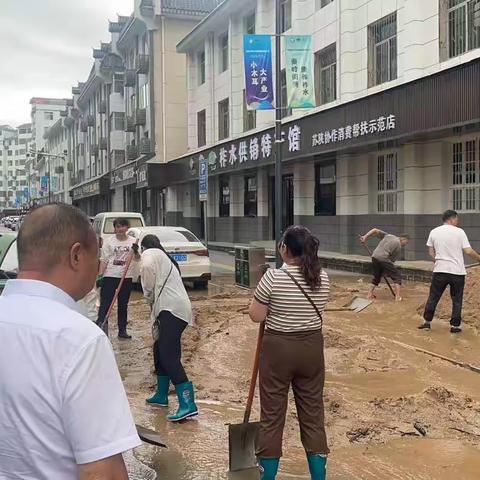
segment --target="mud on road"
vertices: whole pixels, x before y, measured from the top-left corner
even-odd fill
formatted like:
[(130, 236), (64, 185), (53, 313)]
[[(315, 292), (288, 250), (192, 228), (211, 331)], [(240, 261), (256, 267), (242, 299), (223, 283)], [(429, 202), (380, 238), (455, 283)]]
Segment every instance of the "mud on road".
[[(326, 313), (324, 321), (325, 349), (327, 376), (325, 392), (326, 427), (331, 451), (328, 478), (334, 480), (368, 479), (467, 480), (480, 479), (480, 375), (410, 348), (415, 347), (474, 365), (480, 364), (479, 326), (466, 307), (466, 330), (460, 336), (451, 336), (446, 319), (436, 319), (431, 332), (417, 331), (421, 318), (416, 311), (428, 293), (428, 285), (410, 283), (404, 292), (405, 302), (395, 303), (386, 289), (380, 290), (376, 303), (360, 314), (345, 312)], [(240, 312), (249, 305), (250, 292), (230, 289), (231, 293), (206, 296), (195, 295), (192, 302), (196, 317), (195, 327), (188, 329), (184, 339), (184, 361), (187, 372), (196, 387), (200, 416), (179, 426), (166, 423), (166, 409), (147, 406), (144, 400), (154, 388), (152, 345), (148, 308), (138, 299), (131, 304), (130, 328), (135, 340), (129, 342), (113, 341), (119, 367), (127, 389), (136, 421), (161, 432), (170, 449), (162, 452), (149, 446), (142, 446), (135, 454), (143, 461), (154, 468), (162, 480), (202, 480), (233, 478), (227, 476), (228, 454), (227, 423), (240, 423), (243, 414), (258, 327)], [(279, 479), (309, 479), (300, 439), (293, 400), (291, 398), (284, 435), (284, 452)], [(341, 305), (353, 295), (365, 295), (368, 289), (368, 281), (341, 277), (333, 279), (332, 304)], [(252, 419), (258, 418), (259, 406), (257, 393)], [(240, 478), (257, 479), (256, 473), (250, 472)], [(171, 394), (171, 410), (176, 406), (176, 398)], [(445, 306), (440, 313), (445, 318)]]

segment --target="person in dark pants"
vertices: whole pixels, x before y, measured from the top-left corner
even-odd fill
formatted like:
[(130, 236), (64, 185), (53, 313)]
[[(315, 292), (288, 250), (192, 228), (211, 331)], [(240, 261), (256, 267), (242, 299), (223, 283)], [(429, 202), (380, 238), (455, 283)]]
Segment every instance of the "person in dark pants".
[(402, 247), (406, 246), (409, 242), (410, 238), (408, 234), (402, 234), (398, 236), (393, 235), (376, 228), (374, 228), (365, 235), (360, 237), (360, 241), (365, 244), (371, 236), (378, 236), (381, 240), (372, 255), (372, 262), (373, 274), (372, 285), (367, 298), (371, 299), (375, 298), (375, 291), (384, 276), (391, 278), (395, 285), (396, 301), (402, 301), (401, 290), (402, 280), (401, 275), (395, 264)]
[(282, 454), (282, 441), (290, 387), (292, 387), (297, 409), (302, 441), (306, 454), (312, 480), (325, 480), (328, 449), (324, 423), (323, 391), (325, 379), (324, 346), (322, 330), (322, 313), (328, 300), (330, 289), (328, 276), (321, 266), (318, 256), (319, 241), (305, 227), (297, 226), (286, 229), (279, 248), (284, 264), (281, 269), (269, 269), (262, 278), (255, 292), (249, 312), (251, 319), (255, 322), (267, 322), (260, 354), (259, 375), (261, 410), (261, 423), (257, 448), (257, 454), (262, 480), (275, 480)]
[(452, 303), (452, 314), (450, 323), (451, 327), (450, 333), (461, 333), (463, 295), (464, 291), (466, 272), (464, 261), (464, 254), (468, 255), (476, 261), (480, 261), (480, 255), (471, 248), (468, 238), (464, 231), (458, 227), (459, 221), (457, 212), (448, 209), (443, 215), (443, 225), (431, 231), (427, 243), (429, 254), (435, 262), (429, 296), (424, 313), (424, 323), (417, 328), (424, 330), (430, 330), (432, 321), (438, 304), (445, 290), (449, 286)]
[(178, 265), (164, 250), (158, 238), (154, 235), (146, 235), (143, 239), (141, 245), (142, 249), (141, 278), (144, 295), (152, 310), (153, 332), (155, 341), (153, 350), (155, 367), (157, 378), (157, 389), (153, 396), (147, 399), (147, 403), (167, 407), (169, 386), (171, 381), (175, 387), (179, 405), (176, 413), (167, 417), (169, 421), (178, 422), (197, 415), (198, 409), (195, 402), (193, 385), (188, 378), (181, 361), (181, 337), (187, 326), (193, 323), (191, 303), (183, 283)]
[(101, 287), (100, 294), (100, 306), (98, 314), (97, 324), (104, 328), (105, 332), (108, 333), (108, 321), (104, 323), (105, 318), (125, 270), (130, 256), (133, 249), (133, 260), (126, 274), (124, 282), (118, 296), (118, 337), (124, 339), (131, 339), (131, 336), (127, 333), (128, 313), (128, 305), (132, 287), (132, 273), (134, 262), (139, 261), (140, 257), (138, 246), (135, 239), (126, 234), (130, 226), (128, 219), (123, 218), (114, 219), (115, 236), (107, 240), (103, 246), (100, 259), (99, 276), (97, 280), (97, 286)]

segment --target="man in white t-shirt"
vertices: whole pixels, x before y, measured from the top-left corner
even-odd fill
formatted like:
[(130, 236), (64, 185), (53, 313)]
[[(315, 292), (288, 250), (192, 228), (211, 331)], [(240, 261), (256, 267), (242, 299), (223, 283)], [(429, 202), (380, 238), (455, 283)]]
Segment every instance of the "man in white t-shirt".
[(429, 254), (435, 261), (429, 297), (424, 312), (424, 323), (418, 328), (429, 330), (438, 304), (445, 290), (449, 285), (452, 302), (451, 333), (461, 333), (461, 318), (466, 272), (464, 260), (464, 253), (477, 261), (480, 261), (480, 255), (471, 248), (468, 238), (464, 231), (458, 227), (459, 221), (457, 212), (448, 209), (443, 215), (443, 225), (431, 231), (427, 243)]
[(98, 286), (101, 287), (100, 294), (100, 305), (97, 322), (104, 330), (108, 335), (108, 318), (105, 322), (105, 317), (112, 302), (116, 291), (119, 286), (122, 277), (125, 273), (125, 279), (118, 295), (118, 310), (117, 314), (118, 322), (118, 337), (122, 339), (131, 339), (132, 337), (127, 333), (128, 313), (128, 305), (132, 288), (132, 278), (133, 264), (131, 263), (127, 272), (125, 272), (130, 258), (133, 254), (133, 261), (136, 262), (140, 261), (139, 249), (135, 238), (128, 236), (127, 232), (130, 226), (128, 219), (124, 218), (116, 218), (113, 223), (115, 231), (115, 235), (106, 241), (102, 248), (100, 261)]
[(18, 280), (9, 280), (0, 300), (0, 480), (128, 480), (122, 453), (140, 444), (110, 343), (102, 331), (79, 312), (76, 302), (85, 296), (94, 285), (98, 264), (98, 244), (88, 218), (74, 206), (51, 204), (36, 209), (23, 222), (17, 240), (19, 267)]

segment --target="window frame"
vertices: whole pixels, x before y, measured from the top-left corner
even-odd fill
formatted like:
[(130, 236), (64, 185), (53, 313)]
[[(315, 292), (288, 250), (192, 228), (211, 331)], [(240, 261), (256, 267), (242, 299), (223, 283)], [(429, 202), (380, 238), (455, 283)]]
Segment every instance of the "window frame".
[(230, 106), (229, 101), (229, 97), (228, 97), (218, 102), (218, 139), (223, 140), (229, 138), (230, 134), (230, 115), (229, 108)]
[[(376, 177), (377, 195), (376, 210), (378, 214), (390, 214), (399, 212), (399, 204), (398, 199), (400, 190), (399, 189), (399, 166), (398, 151), (386, 151), (384, 152), (379, 152), (376, 157)], [(394, 161), (394, 169), (392, 163), (388, 164), (386, 163), (391, 160)], [(380, 168), (380, 163), (383, 163), (381, 170)]]
[[(480, 48), (480, 27), (475, 26), (475, 10), (476, 0), (448, 0), (446, 12), (447, 34), (447, 39), (448, 58), (454, 58), (476, 49)], [(463, 19), (461, 19), (463, 35), (461, 40), (462, 44), (459, 49), (460, 40), (453, 40), (452, 29), (453, 23), (457, 28), (460, 26), (457, 18), (453, 18), (463, 10)]]
[[(255, 174), (249, 174), (244, 176), (244, 217), (252, 218), (256, 218), (258, 215), (258, 176)], [(254, 189), (250, 190), (250, 181), (254, 180)]]
[[(337, 190), (337, 165), (336, 158), (328, 159), (316, 162), (314, 167), (315, 171), (314, 206), (314, 216), (336, 216), (337, 208), (336, 196)], [(322, 185), (330, 187), (333, 185), (333, 189), (331, 189), (333, 193), (331, 200), (333, 204), (333, 208), (329, 209), (322, 209), (322, 204), (321, 200), (325, 197), (322, 196)], [(333, 174), (332, 181), (327, 181), (322, 184), (321, 170), (329, 168), (329, 167), (333, 167)], [(328, 180), (328, 177), (322, 177), (326, 180)]]
[(285, 33), (292, 28), (292, 0), (281, 0), (280, 8), (281, 24), (281, 33)]
[[(368, 86), (369, 88), (396, 80), (398, 77), (398, 24), (397, 13), (396, 11), (368, 25)], [(377, 37), (383, 36), (382, 29), (388, 29), (390, 25), (394, 27), (394, 33), (389, 36), (385, 34), (385, 38), (378, 39)], [(383, 55), (387, 54), (387, 62), (383, 61)], [(385, 64), (387, 68), (382, 68)]]
[(246, 132), (256, 129), (256, 110), (249, 110), (247, 107), (246, 95), (246, 91), (244, 88), (243, 93), (243, 131)]
[(198, 52), (196, 56), (197, 58), (197, 82), (198, 86), (204, 85), (206, 82), (206, 65), (205, 48), (202, 49), (202, 50)]
[[(230, 185), (230, 175), (221, 175), (218, 177), (219, 193), (219, 217), (223, 218), (230, 217), (231, 190)], [(228, 188), (228, 194), (224, 195), (224, 188)]]
[(318, 11), (324, 8), (328, 5), (334, 1), (335, 0), (315, 0), (315, 11)]
[[(249, 34), (252, 35), (256, 33), (256, 12), (254, 9), (254, 11), (248, 14), (244, 17), (244, 30), (245, 34)], [(253, 26), (251, 21), (253, 18)]]
[(229, 33), (228, 31), (223, 34), (219, 35), (218, 39), (219, 51), (219, 74), (226, 72), (229, 68), (230, 55), (229, 52)]
[[(199, 148), (205, 146), (207, 142), (206, 141), (206, 109), (197, 112), (197, 147)], [(201, 123), (200, 121), (203, 116), (203, 127), (204, 128), (200, 129)]]
[[(317, 105), (324, 105), (333, 102), (337, 100), (337, 54), (336, 43), (334, 43), (316, 52), (314, 61), (315, 69), (315, 87), (316, 101)], [(332, 95), (327, 97), (324, 88), (324, 83), (323, 79), (325, 73), (330, 76), (330, 84)], [(333, 62), (327, 63), (326, 58), (333, 50), (335, 53), (335, 58)], [(322, 60), (324, 61), (324, 65), (322, 67)], [(333, 81), (331, 80), (333, 75)]]
[(281, 72), (281, 118), (283, 119), (292, 115), (293, 112), (292, 109), (287, 107), (288, 103), (288, 91), (286, 77), (286, 69), (282, 69)]

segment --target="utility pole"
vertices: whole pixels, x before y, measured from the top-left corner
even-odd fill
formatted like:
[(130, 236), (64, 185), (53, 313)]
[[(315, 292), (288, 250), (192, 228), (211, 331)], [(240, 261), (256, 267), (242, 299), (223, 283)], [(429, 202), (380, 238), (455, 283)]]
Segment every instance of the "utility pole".
[(275, 221), (275, 237), (276, 267), (279, 268), (282, 266), (282, 260), (278, 248), (282, 234), (283, 198), (282, 183), (282, 113), (281, 76), (281, 41), (282, 27), (281, 4), (281, 0), (276, 0), (275, 15), (275, 67), (276, 72), (275, 77), (275, 95), (276, 99), (275, 122)]

